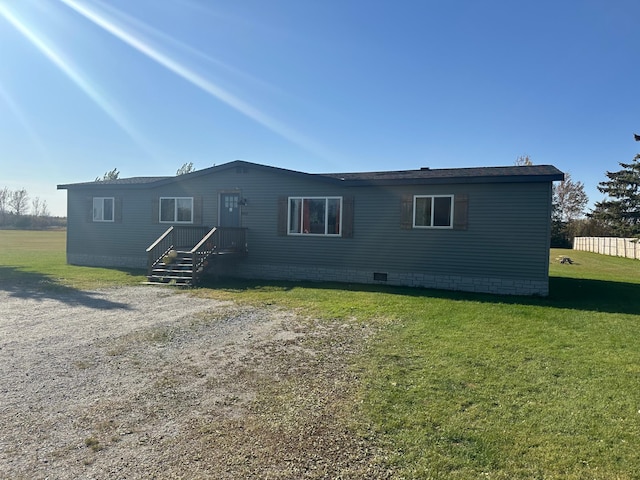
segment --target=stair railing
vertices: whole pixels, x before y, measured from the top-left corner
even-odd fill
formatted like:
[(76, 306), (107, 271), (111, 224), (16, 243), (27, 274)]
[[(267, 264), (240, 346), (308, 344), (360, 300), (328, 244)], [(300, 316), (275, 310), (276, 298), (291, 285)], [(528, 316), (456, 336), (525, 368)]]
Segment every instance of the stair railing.
[[(210, 229), (206, 227), (195, 227), (171, 226), (151, 245), (146, 249), (148, 260), (148, 276), (152, 275), (153, 270), (172, 249), (180, 250), (187, 249), (183, 252), (191, 257), (192, 267), (192, 284), (195, 284), (207, 269), (212, 256), (218, 254), (224, 254), (247, 255), (247, 233), (245, 228), (214, 227)], [(192, 245), (197, 241), (193, 248), (188, 249), (188, 245)]]
[(213, 227), (193, 248), (189, 253), (191, 254), (193, 268), (192, 273), (192, 283), (195, 284), (197, 280), (206, 269), (208, 265), (209, 258), (215, 253), (218, 247), (217, 242), (219, 235), (219, 231), (217, 227)]
[(154, 266), (159, 263), (162, 258), (174, 247), (173, 242), (173, 234), (174, 227), (171, 226), (151, 245), (146, 249), (148, 260), (148, 274), (151, 274)]

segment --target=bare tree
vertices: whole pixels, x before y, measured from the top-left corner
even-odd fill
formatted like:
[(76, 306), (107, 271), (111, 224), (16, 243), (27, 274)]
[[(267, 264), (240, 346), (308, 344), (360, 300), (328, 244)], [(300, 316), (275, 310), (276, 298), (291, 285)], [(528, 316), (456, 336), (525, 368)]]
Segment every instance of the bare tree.
[(10, 196), (10, 192), (6, 186), (1, 189), (0, 190), (0, 215), (2, 215), (6, 213), (7, 212), (7, 208), (8, 202)]
[(42, 203), (39, 197), (35, 197), (32, 201), (31, 206), (31, 214), (35, 217), (41, 216), (41, 207)]
[(43, 217), (50, 217), (51, 215), (50, 210), (49, 212), (47, 201), (45, 200), (43, 200), (40, 205), (40, 216)]
[(193, 167), (193, 162), (187, 162), (189, 163), (185, 163), (177, 170), (176, 175), (177, 176), (194, 172), (195, 170), (194, 165)]
[(0, 191), (0, 225), (4, 224), (8, 206), (8, 202), (10, 195), (9, 189), (5, 185)]
[(46, 200), (42, 200), (38, 197), (35, 197), (32, 202), (31, 217), (31, 228), (45, 228), (50, 222), (50, 212), (49, 212)]
[(29, 197), (27, 192), (25, 188), (13, 191), (10, 195), (8, 202), (9, 207), (13, 210), (13, 213), (17, 216), (25, 215), (28, 210), (28, 203)]
[(518, 156), (514, 164), (517, 166), (532, 166), (533, 164), (532, 160), (528, 154)]
[(50, 215), (50, 214), (46, 200), (42, 200), (38, 197), (35, 197), (32, 201), (31, 214), (35, 217), (46, 217)]

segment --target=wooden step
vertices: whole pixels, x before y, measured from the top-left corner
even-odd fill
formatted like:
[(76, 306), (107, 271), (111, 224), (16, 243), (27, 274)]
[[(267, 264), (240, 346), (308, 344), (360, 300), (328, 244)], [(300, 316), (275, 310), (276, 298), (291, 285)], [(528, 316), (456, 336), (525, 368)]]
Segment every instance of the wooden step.
[(160, 262), (155, 265), (154, 268), (161, 268), (169, 270), (172, 269), (183, 269), (187, 267), (192, 269), (193, 263), (190, 261), (185, 261), (181, 262), (174, 262), (168, 263)]
[(193, 276), (190, 272), (189, 272), (185, 274), (180, 274), (173, 272), (157, 272), (155, 271), (150, 274), (146, 277), (165, 278), (188, 279), (192, 280)]
[(160, 283), (164, 284), (169, 283), (173, 283), (181, 285), (192, 285), (192, 277), (190, 276), (187, 277), (183, 276), (156, 275), (152, 274), (147, 276), (148, 283)]

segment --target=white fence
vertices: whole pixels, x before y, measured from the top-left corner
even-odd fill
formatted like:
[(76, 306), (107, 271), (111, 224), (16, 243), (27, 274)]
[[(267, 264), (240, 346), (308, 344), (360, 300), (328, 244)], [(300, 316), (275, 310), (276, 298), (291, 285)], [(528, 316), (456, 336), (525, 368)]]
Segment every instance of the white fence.
[(623, 257), (635, 259), (640, 259), (640, 243), (638, 239), (630, 238), (602, 237), (574, 237), (573, 248), (575, 250), (587, 251), (606, 255)]

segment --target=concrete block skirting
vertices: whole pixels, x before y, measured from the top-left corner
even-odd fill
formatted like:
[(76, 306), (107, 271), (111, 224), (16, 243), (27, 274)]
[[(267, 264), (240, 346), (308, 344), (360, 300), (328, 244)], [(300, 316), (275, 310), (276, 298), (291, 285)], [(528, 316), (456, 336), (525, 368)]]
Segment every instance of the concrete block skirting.
[(101, 255), (79, 254), (67, 254), (67, 263), (74, 265), (102, 267), (133, 268), (147, 269), (147, 256), (109, 256)]
[[(510, 279), (470, 277), (451, 275), (433, 275), (416, 272), (401, 273), (391, 272), (380, 272), (352, 269), (332, 269), (312, 266), (306, 267), (279, 265), (251, 265), (243, 262), (235, 263), (221, 264), (210, 274), (250, 279), (262, 279), (269, 280), (335, 282), (362, 284), (381, 284), (484, 293), (515, 295), (529, 295), (548, 296), (548, 281), (539, 281), (523, 279)], [(131, 268), (147, 269), (147, 258), (139, 256), (106, 256), (82, 254), (67, 254), (68, 264), (88, 266)]]
[(530, 295), (547, 296), (549, 292), (548, 281), (542, 281), (522, 279), (508, 279), (437, 275), (432, 275), (416, 272), (404, 273), (378, 272), (350, 269), (331, 269), (320, 267), (308, 267), (273, 265), (254, 265), (240, 264), (225, 273), (237, 277), (251, 279), (285, 280), (304, 281), (322, 281), (367, 284), (381, 284), (418, 287), (484, 293), (515, 295)]

